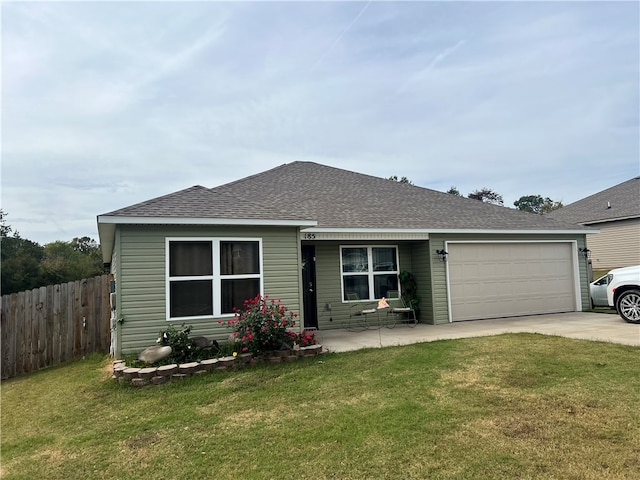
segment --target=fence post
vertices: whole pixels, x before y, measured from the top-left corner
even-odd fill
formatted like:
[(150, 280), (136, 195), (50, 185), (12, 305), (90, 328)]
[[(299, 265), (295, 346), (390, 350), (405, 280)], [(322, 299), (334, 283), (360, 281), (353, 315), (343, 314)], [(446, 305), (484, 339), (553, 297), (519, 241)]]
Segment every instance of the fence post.
[(12, 294), (2, 297), (1, 319), (2, 349), (2, 379), (6, 379), (15, 376), (16, 372), (16, 316), (17, 294)]

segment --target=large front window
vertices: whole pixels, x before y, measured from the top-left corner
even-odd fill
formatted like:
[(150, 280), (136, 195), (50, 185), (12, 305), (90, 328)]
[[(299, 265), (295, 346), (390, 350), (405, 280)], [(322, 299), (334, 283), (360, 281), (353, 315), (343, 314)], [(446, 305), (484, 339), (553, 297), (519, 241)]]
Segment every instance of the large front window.
[(261, 257), (261, 241), (240, 239), (167, 239), (167, 289), (168, 319), (220, 316), (233, 313), (234, 307), (241, 308), (245, 300), (255, 297), (261, 293), (262, 278)]
[(347, 301), (352, 294), (356, 294), (358, 299), (367, 300), (373, 300), (388, 296), (387, 291), (392, 290), (398, 290), (398, 270), (397, 247), (393, 246), (341, 246), (341, 268), (343, 299)]

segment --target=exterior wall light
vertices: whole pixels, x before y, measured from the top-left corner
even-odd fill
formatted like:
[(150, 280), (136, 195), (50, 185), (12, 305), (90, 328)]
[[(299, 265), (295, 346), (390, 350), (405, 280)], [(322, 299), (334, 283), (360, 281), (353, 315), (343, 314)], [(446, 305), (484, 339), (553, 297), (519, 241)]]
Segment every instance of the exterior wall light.
[(448, 252), (447, 252), (443, 249), (439, 250), (436, 250), (436, 253), (441, 261), (444, 262), (448, 261), (447, 260)]
[(590, 257), (591, 253), (591, 251), (585, 247), (586, 248), (579, 248), (578, 251), (583, 254), (584, 258), (587, 259)]

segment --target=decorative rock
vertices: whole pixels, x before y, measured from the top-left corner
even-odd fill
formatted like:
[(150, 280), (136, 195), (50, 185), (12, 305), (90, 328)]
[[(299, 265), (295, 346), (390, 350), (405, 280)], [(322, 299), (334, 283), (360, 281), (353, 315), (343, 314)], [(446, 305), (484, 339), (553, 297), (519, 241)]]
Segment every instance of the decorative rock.
[(148, 364), (154, 363), (167, 358), (171, 354), (172, 350), (170, 346), (162, 346), (158, 345), (149, 347), (144, 350), (138, 356), (138, 360), (142, 361)]
[(268, 363), (281, 363), (282, 359), (282, 357), (276, 356), (272, 356), (274, 357), (269, 357), (268, 361), (270, 362)]
[(131, 379), (136, 378), (138, 377), (138, 373), (140, 369), (141, 368), (126, 368), (123, 372), (123, 376), (127, 379)]
[(156, 376), (158, 368), (154, 367), (150, 367), (148, 368), (143, 368), (139, 370), (138, 375), (141, 378), (148, 379), (154, 376)]
[(118, 366), (114, 367), (114, 375), (117, 379), (118, 378), (123, 376), (124, 369), (125, 371), (128, 367), (127, 368), (126, 364), (118, 364)]
[(189, 375), (194, 373), (198, 370), (200, 366), (199, 362), (192, 362), (188, 363), (182, 364), (179, 365), (179, 369), (180, 373)]
[(297, 360), (297, 355), (293, 354), (291, 354), (283, 358), (283, 361), (290, 362)]
[(186, 374), (178, 373), (171, 375), (172, 380), (183, 380), (188, 376)]
[(176, 373), (178, 373), (178, 365), (176, 364), (169, 364), (171, 365), (166, 365), (158, 367), (157, 370), (157, 375), (162, 376), (166, 376), (168, 377)]

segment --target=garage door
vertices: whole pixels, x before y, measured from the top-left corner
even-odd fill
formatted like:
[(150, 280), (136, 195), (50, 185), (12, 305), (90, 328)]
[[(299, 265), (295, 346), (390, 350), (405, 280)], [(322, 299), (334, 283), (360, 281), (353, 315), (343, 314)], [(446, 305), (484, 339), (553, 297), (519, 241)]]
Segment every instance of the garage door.
[(493, 318), (576, 311), (576, 301), (572, 243), (448, 243), (448, 261), (449, 289), (452, 320), (457, 321), (476, 319)]

